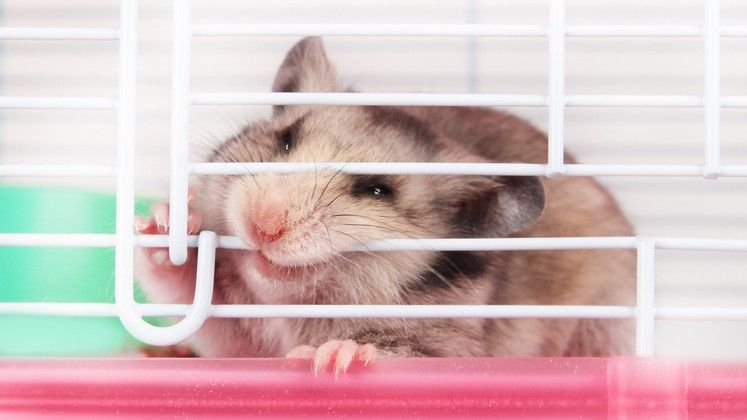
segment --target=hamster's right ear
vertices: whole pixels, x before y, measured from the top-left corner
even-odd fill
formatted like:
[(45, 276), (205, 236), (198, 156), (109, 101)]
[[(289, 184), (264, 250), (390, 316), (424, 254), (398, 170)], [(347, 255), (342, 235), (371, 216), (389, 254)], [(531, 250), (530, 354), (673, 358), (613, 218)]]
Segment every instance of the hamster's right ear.
[(545, 206), (545, 192), (541, 181), (538, 177), (526, 176), (456, 176), (447, 179), (442, 185), (452, 192), (449, 199), (445, 201), (453, 210), (453, 225), (464, 231), (459, 233), (471, 237), (503, 237), (522, 230), (530, 226), (540, 218)]
[[(275, 77), (272, 90), (276, 92), (333, 92), (338, 90), (337, 78), (334, 67), (328, 59), (322, 41), (320, 37), (306, 37), (294, 45), (287, 54)], [(275, 106), (272, 112), (276, 115), (284, 111), (284, 106)]]

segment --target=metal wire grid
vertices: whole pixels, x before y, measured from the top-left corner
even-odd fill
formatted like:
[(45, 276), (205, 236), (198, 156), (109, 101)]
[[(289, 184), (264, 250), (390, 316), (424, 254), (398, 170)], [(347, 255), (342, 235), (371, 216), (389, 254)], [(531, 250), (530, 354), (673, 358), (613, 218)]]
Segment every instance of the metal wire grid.
[[(637, 250), (637, 306), (489, 305), (323, 305), (211, 305), (215, 248), (244, 248), (236, 237), (219, 237), (211, 232), (187, 237), (187, 181), (189, 174), (218, 175), (298, 171), (326, 168), (352, 173), (449, 174), (543, 176), (693, 176), (714, 179), (720, 176), (747, 177), (747, 165), (720, 165), (720, 109), (724, 107), (747, 107), (747, 96), (720, 96), (720, 37), (747, 37), (747, 25), (720, 25), (720, 0), (704, 0), (704, 25), (564, 25), (565, 0), (551, 0), (548, 25), (420, 24), (310, 24), (192, 25), (190, 0), (173, 0), (173, 51), (172, 78), (170, 235), (137, 235), (133, 234), (135, 96), (137, 41), (137, 0), (121, 0), (120, 28), (0, 28), (0, 40), (25, 39), (66, 40), (107, 40), (119, 42), (119, 98), (51, 97), (0, 97), (0, 108), (51, 109), (112, 109), (118, 112), (117, 165), (0, 165), (0, 176), (53, 176), (116, 177), (117, 193), (116, 234), (0, 234), (0, 246), (116, 247), (115, 304), (79, 303), (0, 303), (0, 314), (41, 314), (67, 316), (118, 316), (129, 333), (148, 344), (165, 345), (176, 343), (195, 333), (207, 317), (452, 317), (635, 318), (637, 322), (637, 355), (654, 355), (655, 319), (747, 320), (747, 308), (664, 308), (655, 306), (655, 249), (747, 252), (747, 240), (688, 238), (621, 237), (385, 240), (367, 244), (368, 250), (548, 250), (600, 248)], [(548, 157), (547, 164), (477, 163), (326, 162), (310, 163), (201, 163), (188, 161), (189, 108), (193, 105), (222, 105), (227, 104), (281, 104), (471, 106), (545, 106), (549, 108)], [(304, 35), (343, 36), (388, 36), (547, 37), (549, 57), (549, 93), (545, 95), (357, 93), (193, 93), (190, 89), (189, 65), (191, 37), (203, 36), (300, 36)], [(564, 108), (573, 106), (678, 107), (703, 107), (706, 127), (703, 164), (686, 165), (655, 165), (567, 164), (563, 161)], [(566, 37), (702, 37), (704, 43), (705, 95), (566, 95), (564, 91), (564, 46)], [(195, 298), (193, 305), (135, 304), (133, 297), (133, 246), (169, 247), (172, 262), (184, 263), (188, 247), (200, 246)], [(182, 321), (172, 327), (155, 327), (143, 321), (142, 316), (185, 315)]]

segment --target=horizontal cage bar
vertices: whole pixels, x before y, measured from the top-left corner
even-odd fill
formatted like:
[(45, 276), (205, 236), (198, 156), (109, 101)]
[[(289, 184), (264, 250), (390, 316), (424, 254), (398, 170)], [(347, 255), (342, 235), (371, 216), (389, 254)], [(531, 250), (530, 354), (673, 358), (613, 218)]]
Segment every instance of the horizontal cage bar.
[[(419, 318), (471, 318), (475, 317), (492, 318), (603, 318), (623, 319), (634, 317), (634, 308), (622, 306), (541, 305), (212, 305), (210, 315), (214, 317), (227, 318), (389, 318), (396, 317)], [(14, 302), (12, 303), (0, 303), (0, 314), (72, 316), (117, 316), (118, 310), (115, 304), (90, 303), (58, 303)], [(140, 316), (174, 316), (187, 315), (190, 311), (191, 305), (181, 304), (138, 304)]]
[(0, 40), (110, 40), (108, 41), (118, 40), (119, 34), (118, 29), (106, 28), (76, 28), (72, 27), (68, 28), (62, 27), (0, 27)]
[[(514, 95), (492, 94), (449, 94), (427, 93), (300, 93), (269, 92), (265, 93), (210, 93), (192, 94), (191, 104), (195, 105), (381, 105), (404, 106), (547, 106), (547, 97), (543, 95), (521, 94)], [(581, 107), (703, 107), (703, 97), (690, 95), (565, 95), (565, 106)], [(109, 98), (59, 97), (16, 97), (0, 96), (0, 108), (33, 109), (116, 109), (117, 99)], [(723, 96), (720, 101), (721, 107), (732, 108), (747, 107), (747, 96)]]
[[(433, 250), (448, 251), (481, 250), (483, 251), (502, 250), (596, 249), (597, 248), (614, 249), (635, 248), (635, 238), (627, 237), (566, 237), (564, 238), (456, 238), (434, 239), (399, 239), (379, 240), (355, 247), (347, 251), (353, 252), (360, 251), (378, 251), (416, 250), (423, 251)], [(137, 243), (142, 246), (158, 247), (167, 245), (166, 235), (140, 235)], [(249, 249), (238, 237), (228, 236), (221, 236), (218, 243), (220, 248), (239, 249)], [(195, 246), (197, 236), (190, 236), (188, 242), (190, 246)]]
[(52, 234), (36, 233), (0, 233), (0, 246), (46, 247), (114, 247), (116, 238), (114, 234), (72, 234), (56, 233)]
[(498, 25), (476, 24), (206, 24), (206, 25), (192, 25), (192, 36), (199, 36), (354, 36), (475, 36), (500, 37), (504, 36), (529, 37), (541, 37), (546, 36), (546, 28), (542, 25)]
[[(542, 176), (548, 172), (547, 166), (542, 164), (486, 163), (408, 162), (280, 162), (237, 162), (219, 163), (199, 162), (190, 164), (190, 172), (194, 174), (209, 175), (232, 175), (265, 172), (285, 173), (323, 169), (336, 170), (353, 174), (383, 174), (443, 175), (448, 174), (483, 175)], [(704, 171), (702, 165), (663, 165), (597, 164), (565, 164), (563, 175), (570, 176), (704, 176)], [(116, 175), (116, 167), (106, 165), (0, 165), (0, 177), (111, 177)], [(747, 177), (747, 165), (721, 165), (720, 176), (731, 177)]]
[(634, 308), (609, 306), (513, 305), (265, 305), (261, 308), (250, 305), (223, 305), (214, 309), (213, 313), (214, 317), (227, 317), (231, 318), (248, 316), (266, 318), (279, 317), (288, 318), (392, 318), (396, 317), (419, 318), (433, 318), (437, 317), (458, 318), (484, 317), (491, 318), (598, 318), (626, 319), (634, 317)]
[(453, 174), (476, 175), (545, 175), (545, 165), (539, 164), (513, 164), (425, 162), (262, 162), (231, 162), (209, 163), (191, 163), (190, 172), (194, 174), (211, 175), (219, 175), (242, 174), (257, 172), (285, 173), (321, 170), (322, 169), (338, 171), (350, 174), (423, 174), (438, 175)]
[(672, 307), (668, 308), (656, 308), (656, 318), (664, 320), (699, 320), (704, 321), (708, 320), (735, 321), (742, 321), (747, 320), (747, 308), (717, 308), (695, 307)]
[[(399, 174), (422, 175), (501, 175), (524, 176), (545, 176), (551, 169), (545, 164), (434, 162), (197, 162), (189, 164), (190, 173), (202, 175), (235, 175), (264, 172), (283, 173), (321, 170), (319, 169), (336, 170), (350, 174)], [(564, 164), (562, 175), (571, 176), (704, 176), (706, 173), (702, 165), (665, 165), (643, 164)], [(747, 165), (723, 165), (719, 167), (721, 177), (747, 177)]]
[[(567, 305), (211, 305), (211, 317), (228, 318), (391, 318), (396, 317), (417, 318), (572, 318), (625, 319), (634, 318), (636, 308), (625, 306)], [(117, 305), (108, 303), (61, 303), (39, 302), (0, 302), (0, 314), (65, 316), (76, 317), (81, 316), (114, 317), (118, 315)], [(656, 307), (656, 318), (664, 320), (701, 320), (742, 321), (747, 320), (747, 308), (681, 307)], [(140, 316), (185, 316), (190, 312), (191, 304), (137, 304)]]
[[(431, 239), (394, 239), (374, 241), (345, 251), (353, 252), (362, 251), (374, 251), (378, 252), (407, 250), (424, 251), (465, 251), (544, 250), (603, 249), (635, 249), (638, 241), (645, 238), (633, 237), (546, 237), (544, 238), (453, 238)], [(114, 247), (117, 236), (111, 234), (59, 234), (29, 233), (0, 233), (0, 246), (48, 246), (71, 247)], [(747, 239), (725, 239), (666, 237), (654, 237), (656, 249), (710, 251), (747, 251)], [(168, 247), (168, 235), (136, 235), (135, 245), (143, 247)], [(218, 247), (226, 249), (250, 249), (236, 236), (218, 236)], [(191, 247), (197, 247), (198, 237), (193, 235), (188, 237), (187, 244)]]
[(747, 25), (721, 25), (721, 36), (732, 37), (747, 37)]
[[(524, 106), (541, 107), (548, 106), (548, 97), (544, 95), (522, 94), (494, 94), (414, 93), (347, 93), (339, 92), (333, 93), (311, 92), (298, 93), (278, 92), (249, 92), (247, 93), (197, 93), (192, 95), (191, 104), (196, 105), (380, 105), (403, 106)], [(703, 97), (695, 95), (567, 95), (563, 96), (564, 106), (579, 107), (701, 107), (705, 104)], [(721, 107), (747, 107), (747, 96), (725, 96), (720, 99)]]
[(117, 100), (110, 98), (63, 97), (16, 97), (0, 96), (0, 108), (13, 109), (102, 109), (110, 110), (115, 109), (117, 105)]
[(703, 31), (701, 26), (695, 25), (617, 25), (612, 24), (608, 25), (566, 25), (565, 37), (697, 37), (702, 36)]
[(116, 175), (116, 169), (114, 166), (102, 165), (6, 165), (0, 164), (0, 177), (7, 177), (13, 176), (18, 177), (112, 177)]
[[(205, 24), (192, 26), (192, 35), (200, 37), (221, 36), (402, 36), (432, 37), (441, 36), (486, 37), (546, 37), (548, 33), (546, 25), (458, 24), (281, 24)], [(703, 27), (696, 25), (611, 25), (566, 25), (564, 35), (568, 37), (699, 37), (703, 35)], [(721, 27), (720, 34), (726, 37), (747, 37), (747, 25), (726, 25)]]
[(194, 105), (348, 105), (389, 105), (412, 106), (545, 106), (547, 101), (546, 97), (542, 95), (511, 95), (489, 94), (448, 94), (426, 93), (415, 94), (409, 93), (301, 93), (269, 92), (267, 93), (211, 93), (193, 94), (191, 102)]

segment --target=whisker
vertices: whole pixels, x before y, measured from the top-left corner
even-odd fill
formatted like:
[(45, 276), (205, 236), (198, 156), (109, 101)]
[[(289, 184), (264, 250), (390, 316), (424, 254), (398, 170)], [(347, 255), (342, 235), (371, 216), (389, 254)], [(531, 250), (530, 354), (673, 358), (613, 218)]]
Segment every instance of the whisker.
[[(372, 217), (363, 215), (348, 213), (341, 213), (337, 214), (334, 214), (329, 217), (358, 217), (375, 221), (391, 227), (390, 225), (384, 222), (379, 219)], [(415, 224), (418, 228), (423, 230), (426, 233), (434, 236), (435, 237), (440, 236), (435, 232), (431, 230), (420, 225)]]
[(346, 163), (337, 171), (330, 177), (322, 191), (319, 196), (319, 198), (315, 204), (313, 208), (317, 208), (320, 201), (333, 179), (343, 171), (345, 167), (349, 164), (349, 163), (350, 162)]
[[(317, 188), (318, 182), (318, 165), (316, 162), (314, 166), (314, 171), (315, 175), (314, 180), (314, 186), (312, 192), (310, 196), (309, 201), (312, 201), (314, 197)], [(317, 158), (314, 158), (315, 163)]]
[(346, 194), (346, 191), (343, 191), (334, 198), (329, 202), (327, 203), (325, 207), (329, 207), (332, 203), (342, 196)]
[(339, 233), (349, 237), (351, 238), (360, 244), (366, 251), (371, 252), (367, 245), (354, 236), (345, 232), (335, 229), (331, 229), (331, 230)]

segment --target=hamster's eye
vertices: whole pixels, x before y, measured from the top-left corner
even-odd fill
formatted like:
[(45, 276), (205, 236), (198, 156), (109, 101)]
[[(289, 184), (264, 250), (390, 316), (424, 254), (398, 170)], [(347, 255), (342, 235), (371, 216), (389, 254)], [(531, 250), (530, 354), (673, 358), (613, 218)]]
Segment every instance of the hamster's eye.
[(300, 131), (306, 117), (302, 117), (290, 125), (280, 131), (276, 133), (278, 145), (282, 152), (287, 153), (291, 150), (295, 148), (300, 137)]
[(355, 177), (351, 192), (355, 196), (361, 198), (367, 197), (375, 199), (393, 199), (395, 192), (391, 181), (387, 176), (369, 175), (360, 175)]
[(386, 184), (380, 183), (378, 184), (374, 184), (367, 187), (366, 192), (370, 195), (374, 197), (381, 198), (392, 195), (392, 188)]
[(280, 138), (280, 146), (283, 151), (288, 152), (293, 148), (295, 141), (295, 134), (293, 130), (287, 129), (282, 132)]

